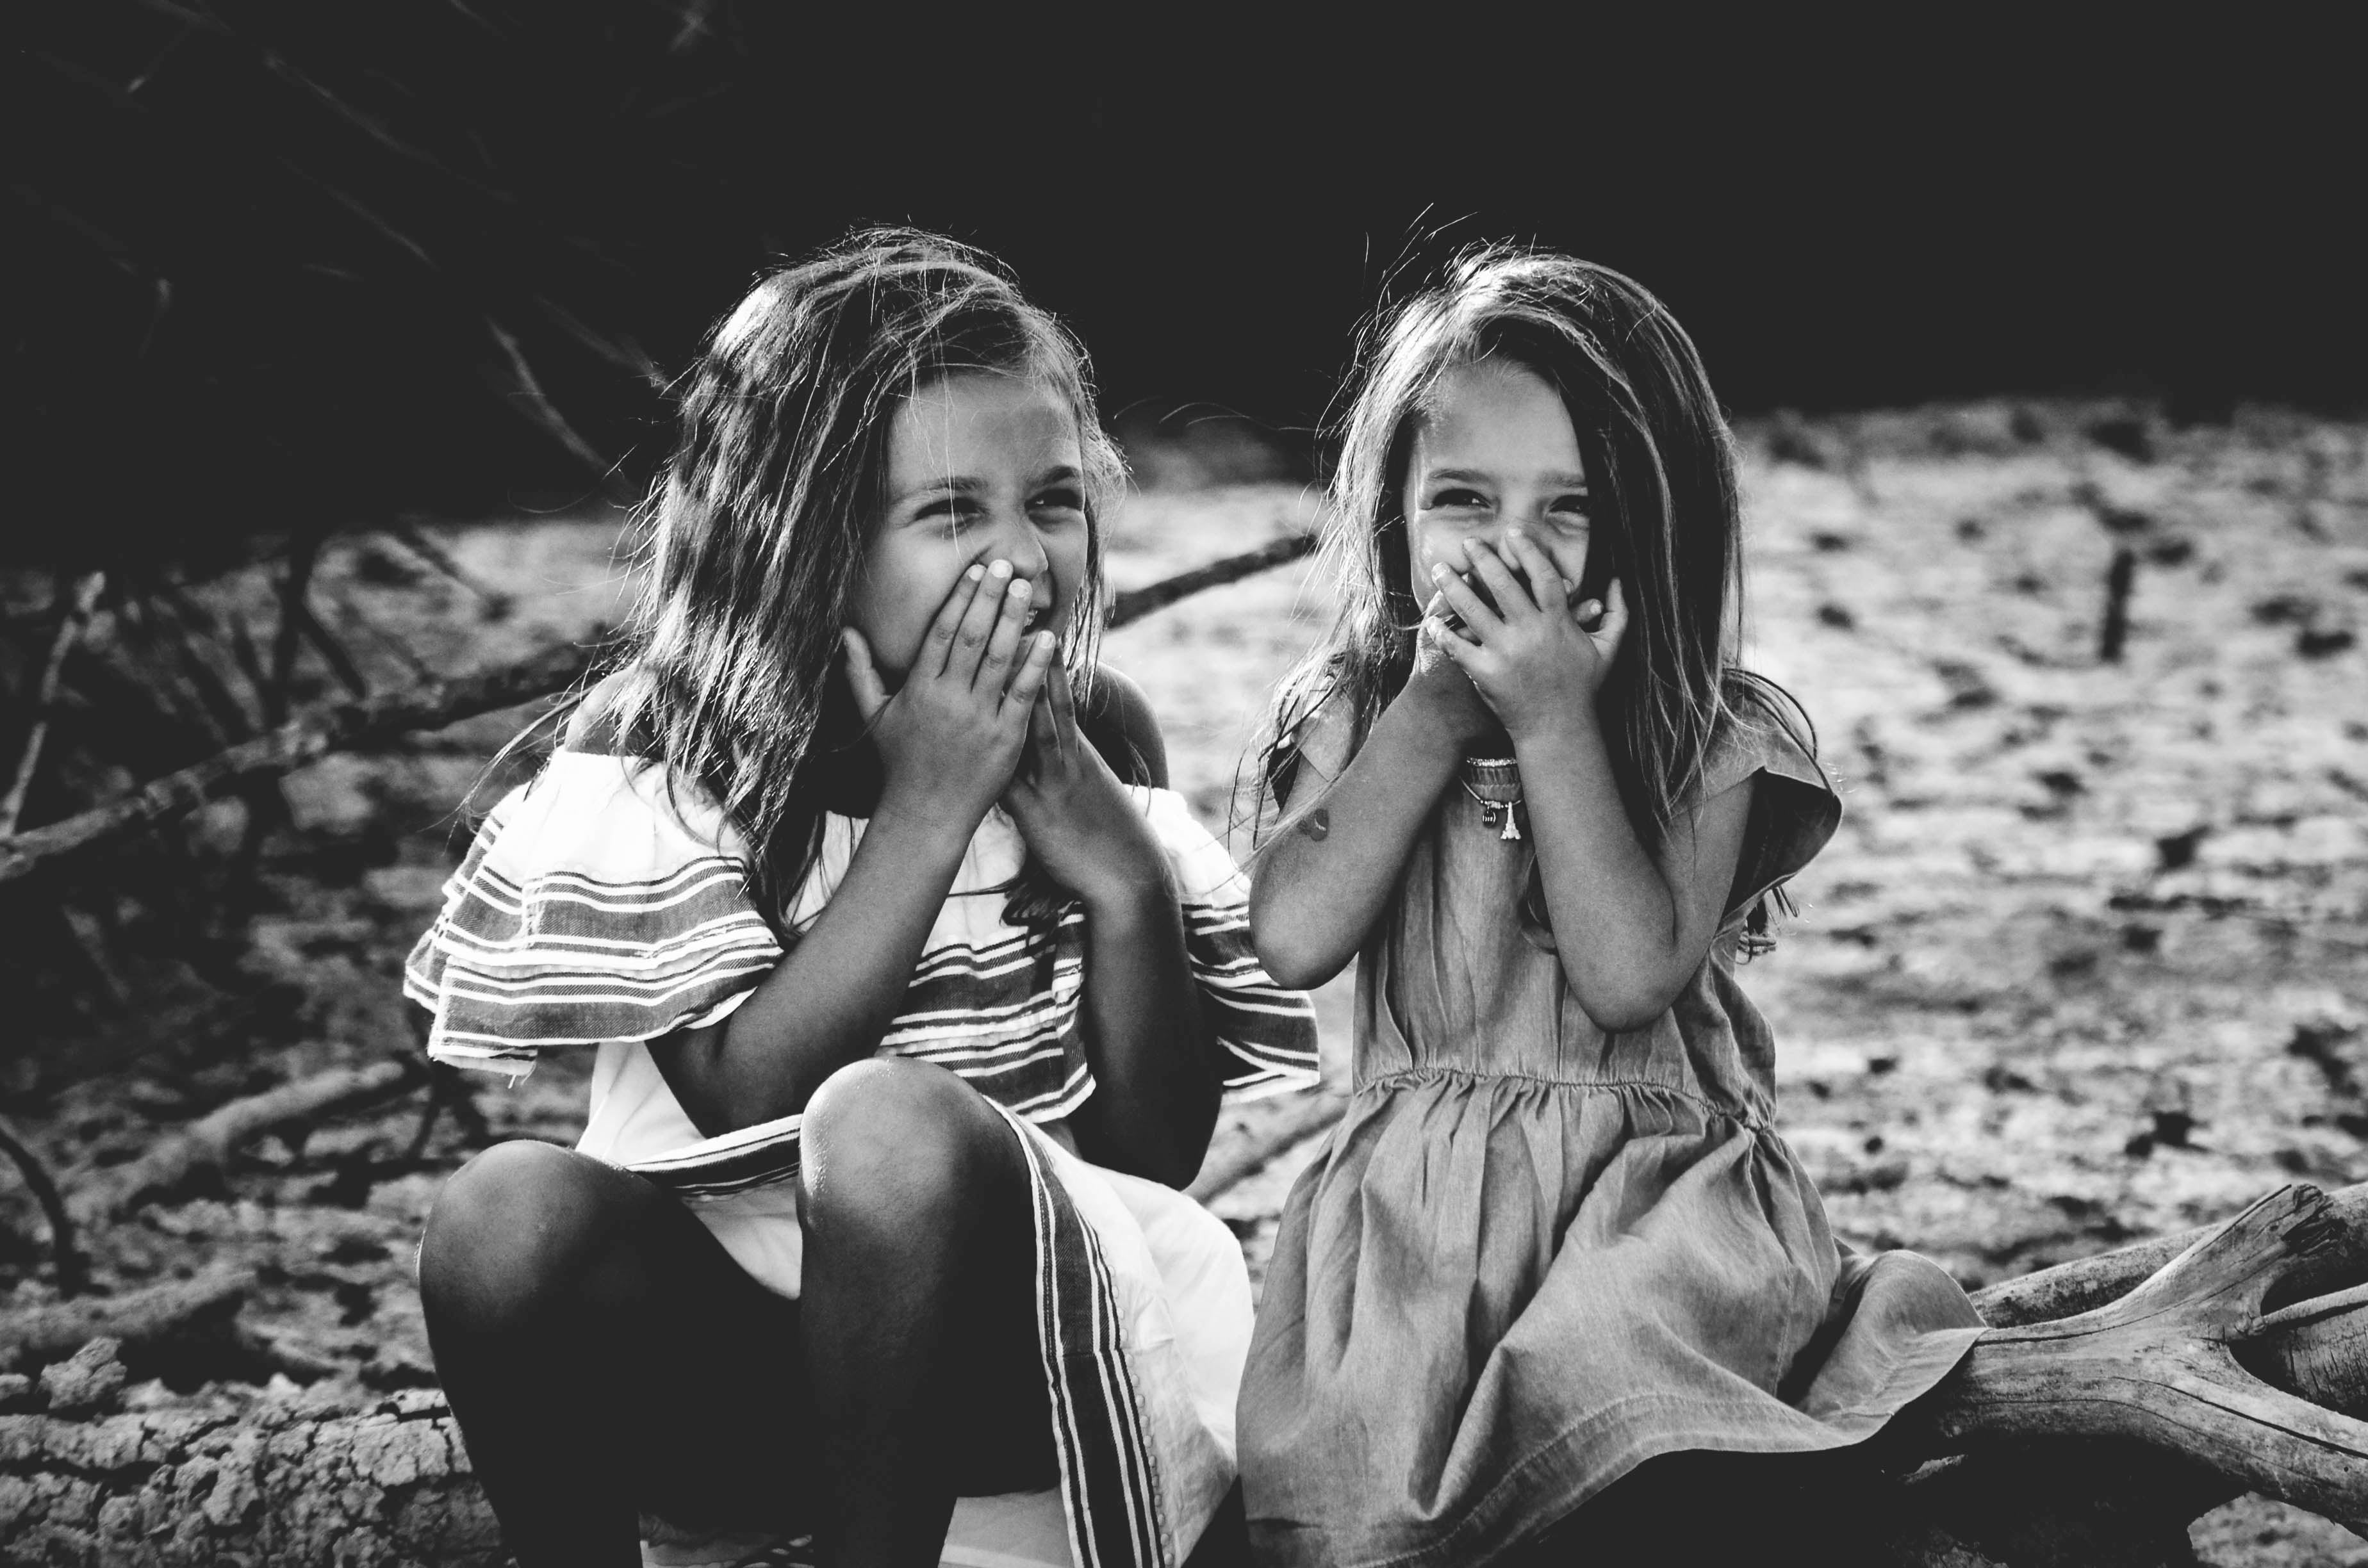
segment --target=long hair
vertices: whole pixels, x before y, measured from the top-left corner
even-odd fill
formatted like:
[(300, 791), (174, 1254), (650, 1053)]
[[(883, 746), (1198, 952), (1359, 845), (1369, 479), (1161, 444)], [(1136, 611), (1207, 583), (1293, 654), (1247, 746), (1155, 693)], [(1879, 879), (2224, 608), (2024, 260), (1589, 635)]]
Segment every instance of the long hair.
[(1497, 244), (1465, 252), (1439, 282), (1392, 312), (1378, 312), (1359, 353), (1338, 446), (1322, 549), (1340, 601), (1327, 637), (1283, 684), (1259, 765), (1259, 818), (1291, 791), (1305, 727), (1320, 708), (1346, 711), (1357, 744), (1410, 676), (1420, 619), (1402, 500), (1416, 433), (1442, 376), (1492, 357), (1524, 368), (1554, 388), (1568, 414), (1588, 480), (1588, 591), (1619, 577), (1631, 618), (1599, 700), (1622, 804), (1643, 845), (1656, 849), (1699, 783), (1713, 733), (1734, 708), (1748, 704), (1813, 746), (1797, 707), (1776, 687), (1735, 666), (1742, 608), (1739, 498), (1732, 439), (1693, 344), (1665, 306), (1640, 284), (1610, 268), (1566, 256)]
[(646, 578), (601, 715), (630, 749), (668, 764), (672, 777), (703, 785), (757, 851), (750, 880), (761, 910), (782, 912), (814, 860), (832, 772), (873, 766), (838, 659), (840, 639), (884, 505), (889, 424), (903, 402), (935, 379), (970, 369), (1028, 377), (1068, 405), (1084, 457), (1088, 569), (1062, 636), (1064, 661), (1082, 699), (1090, 691), (1102, 621), (1102, 517), (1123, 480), (1122, 461), (1099, 424), (1088, 363), (1080, 345), (985, 255), (936, 235), (903, 228), (858, 231), (808, 261), (766, 275), (714, 331), (680, 386), (675, 449), (639, 519)]

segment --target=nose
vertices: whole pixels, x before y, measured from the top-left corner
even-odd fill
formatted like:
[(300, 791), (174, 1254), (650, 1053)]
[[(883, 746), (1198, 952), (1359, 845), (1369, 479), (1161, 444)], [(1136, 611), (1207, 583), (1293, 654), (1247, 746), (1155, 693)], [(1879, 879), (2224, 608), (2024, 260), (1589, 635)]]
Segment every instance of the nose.
[(1051, 559), (1037, 527), (1023, 507), (1016, 507), (999, 519), (985, 559), (1001, 558), (1010, 562), (1015, 575), (1033, 581), (1050, 570)]

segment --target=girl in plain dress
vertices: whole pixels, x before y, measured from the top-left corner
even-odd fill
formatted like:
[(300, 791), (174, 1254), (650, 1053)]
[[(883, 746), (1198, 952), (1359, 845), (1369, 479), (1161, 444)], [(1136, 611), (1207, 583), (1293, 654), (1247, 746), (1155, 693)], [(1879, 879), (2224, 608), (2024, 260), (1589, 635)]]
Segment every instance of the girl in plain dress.
[(1387, 324), (1345, 426), (1327, 541), (1344, 605), (1330, 638), (1283, 691), (1263, 774), (1274, 810), (1251, 901), (1255, 949), (1280, 983), (1312, 987), (1359, 959), (1353, 1096), (1343, 1122), (1287, 1199), (1239, 1405), (1245, 1494), (1253, 1544), (1264, 1562), (1328, 1568), (1468, 1568), (1535, 1550), (1544, 1561), (1698, 1560), (1716, 1528), (1773, 1528), (1742, 1486), (1805, 1473), (1797, 1458), (1854, 1446), (1945, 1375), (1980, 1333), (1979, 1318), (1945, 1272), (1911, 1254), (1850, 1256), (1831, 1238), (1816, 1192), (1773, 1127), (1773, 1043), (1735, 967), (1767, 944), (1770, 904), (1833, 834), (1840, 811), (1798, 708), (1735, 664), (1741, 527), (1729, 438), (1692, 345), (1657, 300), (1619, 273), (1564, 256), (1497, 249), (1472, 256)]

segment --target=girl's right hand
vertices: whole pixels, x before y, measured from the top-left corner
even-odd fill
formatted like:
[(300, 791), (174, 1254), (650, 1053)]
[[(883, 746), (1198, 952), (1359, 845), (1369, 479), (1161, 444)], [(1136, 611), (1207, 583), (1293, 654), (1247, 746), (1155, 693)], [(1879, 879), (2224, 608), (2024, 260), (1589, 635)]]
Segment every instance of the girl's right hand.
[(1498, 729), (1495, 716), (1467, 674), (1453, 661), (1439, 641), (1445, 608), (1443, 597), (1433, 597), (1417, 633), (1414, 667), (1398, 700), (1414, 704), (1421, 713), (1426, 729), (1460, 748), (1493, 733)]
[(901, 687), (891, 697), (878, 675), (866, 640), (851, 626), (842, 633), (850, 688), (883, 763), (882, 808), (902, 805), (925, 820), (956, 822), (973, 829), (1009, 785), (1027, 738), (1030, 716), (1058, 641), (1051, 631), (1038, 632), (1022, 649), (1020, 632), (1033, 598), (1033, 586), (998, 561), (991, 570), (973, 565), (951, 594), (927, 633)]

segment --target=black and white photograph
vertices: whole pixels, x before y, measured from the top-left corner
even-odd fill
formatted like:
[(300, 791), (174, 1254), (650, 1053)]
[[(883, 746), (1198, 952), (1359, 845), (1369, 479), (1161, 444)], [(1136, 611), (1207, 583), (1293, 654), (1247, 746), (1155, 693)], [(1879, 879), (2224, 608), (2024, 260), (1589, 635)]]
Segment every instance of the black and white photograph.
[(0, 1563), (48, 1568), (1542, 1568), (1781, 1562), (1909, 1568), (2326, 1568), (2368, 1564), (2368, 282), (2356, 233), (2368, 149), (2351, 46), (2329, 12), (1114, 9), (1067, 16), (670, 0), (29, 0), (0, 22), (7, 267), (0, 609)]

